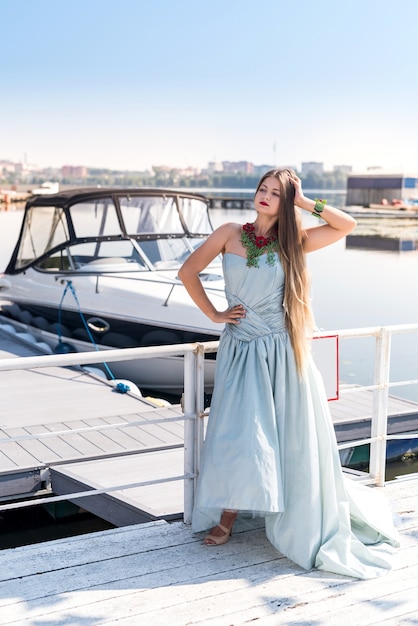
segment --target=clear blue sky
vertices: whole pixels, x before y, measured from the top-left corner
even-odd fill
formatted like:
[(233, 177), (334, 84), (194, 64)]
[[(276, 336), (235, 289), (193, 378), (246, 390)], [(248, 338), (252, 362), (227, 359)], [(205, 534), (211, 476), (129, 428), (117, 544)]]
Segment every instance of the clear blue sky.
[(257, 164), (298, 165), (303, 161), (323, 161), (325, 165), (350, 164), (356, 168), (380, 166), (418, 173), (418, 0), (121, 0), (0, 0), (0, 84), (0, 159), (23, 160), (45, 166), (67, 164), (142, 170), (152, 165), (203, 166), (210, 160), (248, 160)]

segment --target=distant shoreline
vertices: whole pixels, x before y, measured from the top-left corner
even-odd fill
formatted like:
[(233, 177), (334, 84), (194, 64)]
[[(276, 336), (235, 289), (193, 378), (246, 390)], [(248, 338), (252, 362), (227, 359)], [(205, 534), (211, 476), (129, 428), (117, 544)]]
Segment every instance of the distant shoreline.
[[(165, 188), (186, 191), (201, 193), (208, 193), (216, 191), (240, 193), (238, 192), (253, 192), (255, 187), (247, 187), (243, 188), (233, 187), (189, 187), (181, 186), (175, 187), (171, 185), (166, 186), (161, 185), (152, 187), (159, 188)], [(26, 184), (21, 183), (19, 184), (0, 184), (0, 188), (4, 190), (14, 190), (20, 193), (30, 193), (32, 189), (39, 186), (39, 183)], [(113, 188), (111, 187), (123, 188), (123, 185), (109, 185), (67, 184), (60, 184), (60, 190), (64, 190), (95, 187), (106, 188), (106, 187)], [(346, 189), (307, 188), (303, 190), (309, 193), (313, 193), (346, 194)], [(134, 188), (139, 186), (128, 185), (127, 188)]]

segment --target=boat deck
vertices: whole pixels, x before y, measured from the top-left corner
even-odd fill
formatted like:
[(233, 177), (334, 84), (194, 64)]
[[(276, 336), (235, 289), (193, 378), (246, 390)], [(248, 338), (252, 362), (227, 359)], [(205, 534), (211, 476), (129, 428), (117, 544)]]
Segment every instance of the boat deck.
[(67, 624), (96, 626), (102, 624), (181, 626), (196, 624), (208, 626), (228, 626), (254, 623), (263, 626), (289, 625), (326, 626), (416, 625), (418, 606), (416, 583), (418, 572), (418, 480), (409, 478), (386, 484), (384, 491), (392, 503), (401, 537), (401, 547), (397, 554), (393, 570), (378, 579), (361, 581), (315, 570), (305, 571), (278, 553), (267, 540), (261, 522), (245, 517), (237, 521), (231, 541), (222, 547), (202, 546), (202, 535), (193, 535), (189, 527), (180, 522), (158, 521), (2, 551), (0, 578), (0, 624)]

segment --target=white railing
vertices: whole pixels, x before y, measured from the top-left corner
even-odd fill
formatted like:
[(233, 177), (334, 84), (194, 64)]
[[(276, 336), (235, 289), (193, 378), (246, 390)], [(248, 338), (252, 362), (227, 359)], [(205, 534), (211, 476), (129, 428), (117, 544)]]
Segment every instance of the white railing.
[(371, 438), (340, 444), (339, 449), (358, 446), (370, 443), (369, 477), (373, 483), (379, 486), (383, 486), (385, 481), (386, 455), (386, 442), (391, 439), (410, 439), (418, 437), (418, 433), (404, 433), (400, 436), (387, 434), (389, 389), (393, 387), (418, 384), (418, 377), (402, 381), (390, 382), (391, 346), (392, 335), (418, 333), (418, 324), (406, 324), (369, 328), (342, 330), (335, 331), (340, 339), (366, 337), (370, 336), (375, 337), (375, 351), (374, 384), (369, 386), (360, 386), (340, 393), (353, 393), (368, 390), (373, 390), (373, 406), (371, 418)]
[[(15, 508), (72, 499), (176, 480), (184, 480), (184, 522), (190, 524), (195, 492), (196, 482), (199, 473), (201, 452), (204, 434), (204, 418), (207, 414), (204, 410), (204, 353), (217, 352), (219, 341), (214, 341), (201, 344), (184, 344), (172, 346), (161, 346), (149, 348), (129, 348), (90, 352), (15, 358), (0, 359), (0, 371), (30, 369), (58, 366), (66, 366), (132, 360), (180, 355), (184, 355), (184, 376), (183, 417), (170, 419), (184, 420), (184, 475), (156, 480), (119, 485), (114, 487), (80, 492), (45, 498), (39, 497), (34, 499), (0, 505), (0, 511)], [(370, 455), (369, 474), (362, 474), (365, 481), (383, 486), (385, 479), (386, 453), (386, 442), (390, 439), (418, 438), (418, 433), (405, 433), (401, 435), (387, 435), (388, 401), (389, 389), (396, 386), (418, 384), (418, 379), (390, 382), (391, 337), (395, 334), (418, 333), (418, 324), (329, 331), (326, 334), (338, 335), (340, 339), (367, 337), (375, 337), (375, 364), (373, 385), (350, 388), (349, 393), (367, 390), (373, 390), (373, 408), (371, 418), (371, 438), (347, 442), (338, 446), (341, 449), (370, 443)], [(120, 423), (117, 427), (129, 427), (129, 423)], [(31, 438), (39, 438), (46, 435), (30, 435)], [(149, 426), (154, 420), (146, 420)], [(104, 427), (88, 427), (99, 430)], [(9, 444), (14, 438), (7, 438)], [(340, 393), (347, 393), (343, 388)]]
[[(148, 481), (123, 484), (107, 488), (71, 493), (59, 496), (43, 497), (4, 504), (0, 504), (0, 511), (8, 510), (80, 498), (178, 480), (184, 480), (184, 522), (190, 523), (203, 439), (203, 425), (204, 389), (204, 353), (217, 352), (219, 341), (201, 343), (184, 344), (143, 348), (130, 348), (63, 354), (0, 359), (0, 372), (53, 367), (67, 367), (84, 364), (107, 363), (170, 356), (184, 356), (184, 374), (183, 417), (168, 418), (172, 421), (184, 421), (184, 475)], [(56, 436), (57, 432), (11, 437), (0, 439), (0, 450), (2, 443), (18, 442), (23, 439), (41, 439), (51, 436)], [(161, 423), (162, 419), (138, 421), (131, 423), (110, 424), (112, 428), (128, 428), (134, 425)], [(62, 435), (95, 430), (101, 431), (109, 426), (99, 426), (65, 431)], [(45, 464), (39, 463), (37, 467), (46, 467)]]

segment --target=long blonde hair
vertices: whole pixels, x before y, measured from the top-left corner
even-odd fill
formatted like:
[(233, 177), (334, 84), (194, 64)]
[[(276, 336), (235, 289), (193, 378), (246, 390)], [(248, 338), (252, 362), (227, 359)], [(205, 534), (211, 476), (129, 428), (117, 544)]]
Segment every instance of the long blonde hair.
[(275, 169), (266, 172), (258, 183), (256, 193), (266, 178), (274, 177), (278, 180), (280, 189), (280, 196), (279, 215), (277, 225), (278, 230), (279, 254), (285, 275), (284, 309), (286, 325), (294, 352), (298, 371), (302, 372), (305, 360), (309, 347), (308, 336), (311, 336), (314, 324), (310, 303), (310, 283), (306, 263), (306, 257), (303, 247), (305, 234), (302, 225), (300, 216), (294, 205), (295, 192), (294, 187), (289, 178), (294, 172), (288, 169)]

